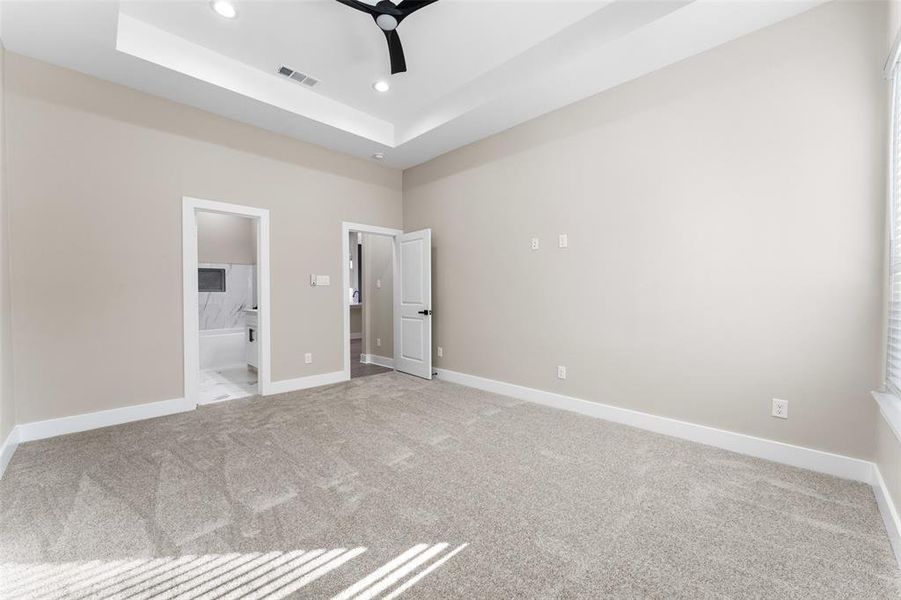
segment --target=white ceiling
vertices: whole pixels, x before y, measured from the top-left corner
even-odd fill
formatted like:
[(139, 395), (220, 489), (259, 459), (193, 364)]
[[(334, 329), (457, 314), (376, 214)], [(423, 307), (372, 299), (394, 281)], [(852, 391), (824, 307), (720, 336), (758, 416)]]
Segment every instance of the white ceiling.
[[(0, 35), (7, 49), (211, 111), (221, 115), (362, 157), (383, 151), (386, 165), (405, 168), (804, 11), (824, 1), (662, 0), (499, 1), (441, 0), (413, 14), (398, 29), (406, 54), (408, 72), (390, 77), (386, 40), (371, 18), (333, 0), (281, 1), (234, 0), (239, 18), (229, 21), (213, 13), (207, 0), (167, 2), (68, 2), (3, 2)], [(275, 74), (282, 63), (316, 78), (322, 82), (312, 90)], [(373, 91), (372, 82), (382, 78), (390, 80), (393, 88), (384, 95)]]
[[(240, 18), (233, 21), (215, 17), (207, 2), (133, 2), (122, 5), (121, 10), (128, 15), (271, 74), (283, 63), (321, 80), (317, 92), (387, 121), (400, 122), (480, 75), (496, 67), (589, 14), (601, 5), (594, 2), (556, 2), (553, 10), (548, 10), (547, 2), (515, 3), (491, 2), (462, 4), (453, 0), (441, 0), (408, 18), (399, 29), (408, 64), (408, 72), (391, 77), (385, 38), (370, 17), (331, 0), (322, 2), (254, 2), (240, 6)], [(393, 85), (390, 95), (374, 94), (371, 84), (377, 79), (389, 79)], [(498, 35), (498, 23), (504, 23), (503, 35)]]

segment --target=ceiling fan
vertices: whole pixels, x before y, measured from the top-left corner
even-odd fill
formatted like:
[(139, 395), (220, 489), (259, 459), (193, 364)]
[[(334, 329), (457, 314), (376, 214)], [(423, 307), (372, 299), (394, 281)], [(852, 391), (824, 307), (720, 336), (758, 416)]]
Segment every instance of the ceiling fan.
[(396, 5), (389, 0), (380, 0), (377, 4), (373, 5), (357, 0), (336, 0), (340, 3), (370, 15), (384, 34), (388, 45), (392, 74), (407, 71), (403, 49), (396, 28), (409, 15), (422, 8), (438, 0), (403, 0)]

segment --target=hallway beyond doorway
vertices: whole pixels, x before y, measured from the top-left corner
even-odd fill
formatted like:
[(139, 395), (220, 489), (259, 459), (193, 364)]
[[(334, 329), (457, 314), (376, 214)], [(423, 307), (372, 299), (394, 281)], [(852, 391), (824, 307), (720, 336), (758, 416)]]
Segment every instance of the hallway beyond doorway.
[(372, 364), (361, 363), (360, 359), (362, 352), (362, 339), (352, 339), (350, 342), (351, 364), (351, 379), (373, 375), (388, 372), (392, 370), (388, 368)]

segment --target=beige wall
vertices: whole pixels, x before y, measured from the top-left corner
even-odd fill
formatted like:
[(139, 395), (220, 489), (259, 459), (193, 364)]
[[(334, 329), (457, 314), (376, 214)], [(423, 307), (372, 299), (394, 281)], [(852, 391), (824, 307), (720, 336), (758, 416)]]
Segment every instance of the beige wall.
[(198, 263), (207, 263), (236, 264), (252, 265), (256, 264), (256, 226), (255, 221), (249, 218), (233, 215), (204, 212), (197, 212), (198, 234)]
[[(342, 220), (435, 231), (435, 344), (446, 348), (438, 366), (879, 461), (884, 473), (899, 455), (866, 392), (879, 386), (881, 326), (878, 319), (884, 166), (880, 166), (884, 120), (872, 110), (886, 87), (878, 75), (887, 45), (877, 28), (901, 22), (897, 5), (834, 3), (407, 171), (401, 219), (401, 174), (11, 53), (1, 60), (2, 133), (15, 153), (0, 148), (0, 311), (0, 438), (18, 423), (182, 396), (180, 204), (182, 195), (260, 206), (272, 210), (273, 380), (341, 370), (341, 286), (310, 288), (309, 273), (331, 274), (340, 282), (341, 256), (337, 235)], [(791, 419), (778, 422), (767, 415), (773, 395), (791, 400)], [(364, 352), (393, 356), (392, 327), (387, 327), (381, 348), (367, 345)], [(556, 234), (569, 233), (570, 249), (556, 249)], [(569, 380), (555, 379), (556, 364), (568, 365)], [(526, 249), (533, 234), (542, 238), (539, 253)], [(16, 349), (15, 373), (11, 371), (10, 339)], [(303, 365), (303, 352), (314, 352), (313, 365)], [(6, 236), (7, 209), (15, 236)]]
[(889, 38), (889, 43), (893, 44), (898, 33), (901, 28), (901, 1), (897, 0), (890, 0), (888, 3), (888, 15), (886, 21)]
[[(363, 238), (364, 247), (363, 251), (364, 263), (363, 275), (364, 281), (364, 353), (394, 359), (393, 340), (393, 238), (379, 235), (365, 234)], [(377, 280), (381, 280), (381, 288), (377, 287)], [(381, 340), (381, 345), (377, 345), (377, 340)]]
[[(880, 383), (882, 264), (884, 210), (884, 40), (885, 4), (832, 3), (434, 160), (404, 173), (404, 229), (433, 228), (434, 343), (445, 348), (439, 367), (871, 460), (877, 409), (869, 394)], [(772, 397), (790, 400), (790, 420), (769, 417)], [(557, 249), (557, 234), (569, 234), (569, 249)], [(556, 365), (568, 366), (568, 380), (556, 380)], [(541, 251), (528, 250), (532, 235), (541, 238)]]
[(10, 321), (11, 321), (8, 218), (8, 183), (6, 163), (7, 156), (6, 147), (5, 65), (6, 53), (0, 43), (0, 443), (1, 445), (16, 424), (16, 419), (12, 380), (12, 361)]
[[(901, 441), (894, 435), (881, 413), (877, 419), (876, 448), (875, 460), (886, 483), (889, 494), (897, 510), (901, 510)], [(901, 28), (901, 2), (893, 0), (888, 3), (888, 13), (886, 33), (886, 46), (890, 48), (895, 42)], [(888, 302), (891, 291), (887, 284), (884, 294), (883, 318), (886, 325), (888, 321)], [(889, 282), (889, 264), (888, 243), (886, 243), (884, 257), (884, 281)], [(891, 86), (886, 82), (887, 111), (891, 105)], [(890, 128), (886, 127), (884, 142), (887, 147), (890, 143)], [(882, 357), (883, 377), (884, 373), (885, 356), (884, 351), (886, 341), (883, 336), (883, 353)], [(888, 154), (882, 165), (888, 171), (889, 165)], [(889, 233), (889, 223), (886, 223), (885, 234), (887, 241)], [(886, 188), (885, 195), (887, 202), (890, 194)], [(882, 332), (888, 331), (885, 324)]]
[[(8, 52), (6, 67), (7, 130), (9, 194), (12, 241), (13, 336), (17, 420), (21, 423), (183, 396), (181, 211), (182, 195), (268, 208), (271, 216), (272, 376), (275, 381), (342, 370), (343, 357), (341, 284), (311, 288), (309, 274), (331, 274), (333, 283), (341, 280), (341, 221), (354, 221), (399, 228), (402, 221), (400, 172), (283, 137)], [(313, 352), (313, 365), (304, 365), (304, 352)]]

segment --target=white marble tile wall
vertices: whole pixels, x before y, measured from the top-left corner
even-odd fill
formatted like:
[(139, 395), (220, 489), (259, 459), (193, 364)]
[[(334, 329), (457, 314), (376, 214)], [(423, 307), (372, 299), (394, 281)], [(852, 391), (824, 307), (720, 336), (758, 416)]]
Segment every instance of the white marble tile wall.
[(197, 266), (204, 268), (224, 268), (226, 272), (226, 292), (199, 292), (199, 322), (201, 330), (222, 329), (236, 329), (245, 327), (244, 310), (253, 306), (254, 300), (255, 265), (224, 264), (202, 263)]

